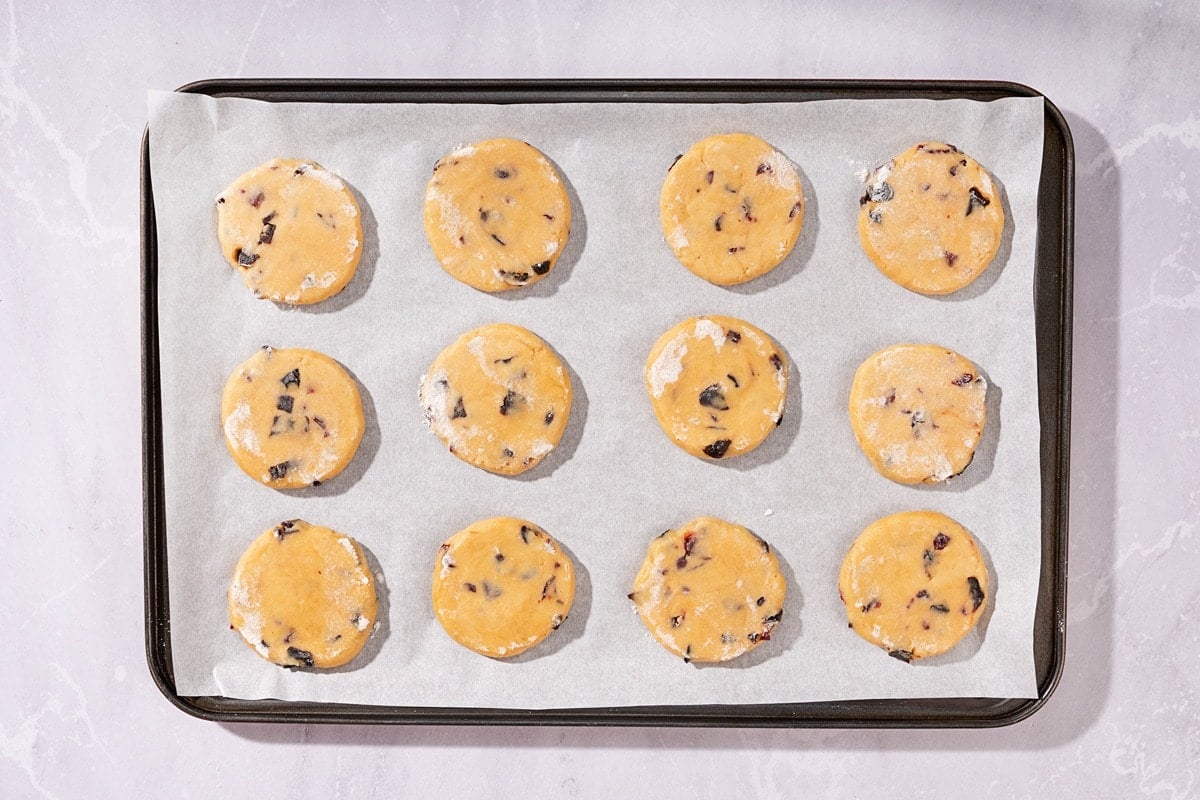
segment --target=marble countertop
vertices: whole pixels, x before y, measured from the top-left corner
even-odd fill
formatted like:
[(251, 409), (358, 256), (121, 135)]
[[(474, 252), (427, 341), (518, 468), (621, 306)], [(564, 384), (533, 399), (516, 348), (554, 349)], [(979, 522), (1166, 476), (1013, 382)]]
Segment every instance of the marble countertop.
[[(420, 789), (422, 795), (549, 796), (878, 796), (882, 785), (910, 797), (1200, 797), (1200, 625), (1200, 483), (1200, 426), (1196, 373), (1200, 343), (1200, 94), (1200, 17), (1191, 1), (1006, 5), (917, 2), (906, 7), (752, 4), (727, 17), (718, 4), (438, 3), (309, 8), (295, 2), (111, 5), (76, 11), (11, 0), (0, 11), (0, 370), (0, 410), (11, 426), (0, 440), (0, 540), (9, 565), (0, 616), (14, 649), (0, 665), (0, 797), (256, 796), (262, 793), (370, 797)], [(1075, 140), (1077, 176), (1068, 654), (1061, 684), (1042, 710), (1015, 726), (991, 730), (757, 730), (396, 727), (219, 724), (191, 718), (173, 707), (154, 686), (143, 653), (138, 147), (146, 119), (146, 93), (208, 77), (716, 77), (997, 79), (1029, 84), (1063, 110)]]

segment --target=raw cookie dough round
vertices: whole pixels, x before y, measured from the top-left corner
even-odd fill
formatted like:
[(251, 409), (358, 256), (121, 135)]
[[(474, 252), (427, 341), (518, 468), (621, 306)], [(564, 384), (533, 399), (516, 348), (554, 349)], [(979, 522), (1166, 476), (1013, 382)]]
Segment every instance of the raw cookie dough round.
[(734, 658), (770, 639), (774, 627), (782, 618), (787, 583), (768, 544), (743, 527), (716, 518), (700, 517), (675, 530), (668, 530), (653, 540), (629, 595), (643, 623), (664, 648), (690, 662), (723, 662)]
[(553, 539), (535, 524), (507, 516), (478, 521), (441, 544), (433, 575), (432, 602), (438, 621), (454, 641), (478, 653), (495, 658), (512, 657), (536, 645), (564, 622), (572, 606), (575, 588), (573, 563)]
[(340, 292), (354, 276), (362, 254), (362, 226), (358, 202), (340, 179), (314, 162), (289, 159), (275, 159), (240, 176), (217, 198), (218, 236), (222, 252), (256, 296), (281, 303), (301, 305), (320, 302)]
[(223, 390), (221, 415), (226, 446), (238, 466), (247, 474), (271, 488), (286, 489), (314, 486), (339, 474), (355, 455), (365, 430), (363, 406), (356, 382), (337, 362), (322, 353), (305, 349), (275, 349), (266, 345), (232, 372)]
[(426, 190), (424, 210), (425, 232), (442, 269), (458, 280), (482, 291), (497, 292), (534, 284), (550, 273), (567, 242), (571, 220), (570, 204), (565, 187), (547, 157), (526, 142), (501, 138), (479, 142), (456, 150), (438, 161)]
[(791, 252), (799, 236), (804, 216), (803, 190), (795, 168), (785, 156), (763, 140), (749, 134), (724, 134), (703, 139), (677, 159), (669, 171), (660, 194), (660, 214), (664, 236), (679, 260), (696, 275), (717, 285), (741, 284), (769, 272)]
[(985, 610), (988, 587), (988, 573), (975, 541), (961, 525), (946, 515), (930, 511), (915, 511), (893, 514), (869, 525), (852, 544), (842, 564), (838, 581), (839, 594), (845, 605), (850, 626), (866, 640), (888, 651), (891, 656), (907, 662), (940, 654), (952, 648), (977, 623)]
[(447, 445), (451, 453), (467, 463), (496, 474), (517, 475), (535, 466), (558, 445), (567, 424), (572, 402), (572, 385), (564, 366), (552, 349), (531, 331), (515, 325), (501, 323), (488, 325), (466, 332), (436, 357), (421, 381), (420, 399), (428, 425)]
[(859, 235), (866, 253), (884, 275), (905, 288), (928, 295), (948, 294), (969, 285), (991, 263), (1000, 245), (1005, 216), (999, 194), (988, 173), (978, 163), (952, 145), (933, 142), (920, 143), (866, 175), (867, 190), (860, 200)]
[(934, 344), (902, 344), (879, 350), (863, 362), (856, 372), (850, 393), (849, 410), (851, 425), (858, 444), (879, 473), (901, 484), (938, 483), (960, 474), (971, 463), (985, 423), (987, 382), (974, 363), (950, 349)]
[(327, 668), (344, 665), (359, 653), (370, 636), (377, 617), (375, 581), (360, 545), (351, 537), (299, 520), (288, 520), (268, 530), (254, 540), (239, 559), (228, 594), (229, 617), (231, 625), (261, 657), (281, 666)]
[(687, 319), (666, 332), (653, 346), (646, 363), (645, 380), (656, 418), (671, 441), (693, 456), (709, 459), (737, 456), (753, 450), (781, 423), (787, 398), (788, 368), (785, 358), (768, 335), (743, 320), (721, 316), (704, 316)]

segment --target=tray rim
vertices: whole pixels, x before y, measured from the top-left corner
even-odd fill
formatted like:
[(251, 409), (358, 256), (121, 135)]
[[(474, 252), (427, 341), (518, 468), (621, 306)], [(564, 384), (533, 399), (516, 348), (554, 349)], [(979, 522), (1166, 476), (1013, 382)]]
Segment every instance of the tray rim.
[[(1011, 81), (826, 79), (406, 79), (209, 78), (184, 84), (176, 92), (283, 102), (477, 102), (500, 103), (597, 102), (802, 102), (818, 99), (862, 98), (991, 100), (1006, 97), (1042, 97), (1046, 140), (1061, 139), (1061, 163), (1056, 171), (1044, 147), (1040, 187), (1035, 275), (1036, 329), (1052, 322), (1058, 350), (1043, 360), (1042, 332), (1037, 332), (1042, 475), (1042, 572), (1035, 623), (1035, 652), (1039, 627), (1049, 625), (1045, 669), (1039, 667), (1038, 698), (914, 698), (774, 704), (631, 706), (532, 710), (522, 709), (389, 706), (182, 696), (176, 691), (171, 663), (161, 451), (161, 415), (158, 380), (157, 236), (150, 169), (150, 131), (147, 123), (140, 147), (140, 241), (143, 486), (143, 582), (147, 665), (157, 687), (172, 704), (192, 717), (219, 722), (279, 722), (343, 724), (425, 724), (862, 728), (990, 728), (1016, 724), (1042, 709), (1059, 684), (1065, 666), (1074, 222), (1074, 147), (1069, 127), (1061, 111), (1038, 90)], [(1043, 237), (1048, 174), (1062, 187), (1054, 236)], [(1058, 287), (1054, 319), (1045, 319), (1036, 284), (1046, 277)], [(1043, 277), (1044, 259), (1052, 259), (1051, 274)], [(1059, 390), (1050, 396), (1043, 391), (1047, 381)], [(355, 96), (331, 100), (330, 94)]]

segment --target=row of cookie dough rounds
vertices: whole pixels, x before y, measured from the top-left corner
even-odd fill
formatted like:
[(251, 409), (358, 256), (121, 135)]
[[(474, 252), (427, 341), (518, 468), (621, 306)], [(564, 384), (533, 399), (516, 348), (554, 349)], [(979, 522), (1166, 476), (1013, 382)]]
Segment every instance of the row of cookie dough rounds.
[[(354, 660), (379, 624), (375, 579), (361, 545), (348, 536), (298, 520), (288, 520), (264, 532), (250, 544), (237, 563), (228, 594), (230, 626), (264, 659), (287, 667), (334, 668)], [(956, 645), (984, 614), (988, 589), (987, 571), (974, 539), (960, 524), (940, 513), (916, 510), (886, 517), (867, 527), (850, 546), (841, 566), (837, 587), (850, 625), (861, 637), (905, 662), (942, 654)], [(782, 620), (787, 585), (771, 547), (742, 526), (703, 516), (653, 539), (628, 595), (646, 628), (666, 650), (688, 662), (726, 662), (768, 641)], [(516, 518), (493, 518), (477, 522), (443, 542), (434, 560), (431, 591), (434, 616), (451, 639), (472, 651), (495, 658), (513, 657), (537, 645), (562, 625), (571, 610), (575, 592), (574, 563), (560, 545), (536, 524)]]
[[(458, 459), (496, 474), (515, 475), (535, 467), (556, 447), (566, 428), (573, 399), (571, 379), (553, 349), (533, 333), (516, 325), (494, 324), (466, 332), (437, 356), (421, 381), (420, 400), (428, 426)], [(309, 349), (277, 349), (262, 347), (229, 376), (222, 395), (222, 425), (226, 446), (238, 466), (248, 475), (275, 489), (313, 487), (339, 474), (355, 456), (365, 430), (362, 400), (355, 380), (333, 358)], [(704, 461), (736, 456), (755, 449), (782, 422), (788, 390), (788, 365), (769, 335), (743, 321), (725, 317), (697, 317), (678, 324), (659, 339), (646, 361), (646, 386), (656, 418), (671, 442)], [(936, 483), (961, 473), (972, 460), (985, 423), (986, 382), (977, 367), (961, 355), (937, 345), (897, 345), (872, 354), (857, 370), (850, 392), (850, 421), (857, 441), (878, 472), (900, 483)]]
[[(423, 225), (434, 255), (446, 273), (481, 291), (498, 292), (534, 284), (550, 273), (564, 250), (570, 232), (571, 208), (565, 185), (548, 159), (530, 144), (510, 139), (492, 139), (460, 148), (438, 161), (426, 189)], [(749, 134), (714, 135), (697, 143), (671, 165), (659, 196), (662, 234), (680, 262), (696, 275), (717, 285), (738, 285), (766, 274), (786, 258), (798, 240), (804, 217), (803, 187), (793, 164), (770, 144)], [(952, 144), (922, 142), (868, 173), (857, 224), (863, 249), (882, 273), (903, 287), (925, 294), (947, 294), (969, 285), (991, 262), (999, 247), (1005, 218), (996, 188), (986, 170)], [(217, 198), (219, 243), (226, 258), (257, 297), (288, 304), (315, 304), (340, 292), (354, 276), (361, 258), (363, 232), (358, 201), (341, 179), (314, 162), (277, 158), (240, 176)]]
[[(555, 353), (533, 333), (513, 325), (491, 325), (466, 333), (438, 356), (422, 381), (421, 400), (429, 426), (458, 458), (498, 474), (517, 474), (533, 467), (556, 446), (566, 426), (572, 399), (571, 382)], [(310, 350), (275, 350), (266, 346), (233, 372), (223, 392), (222, 417), (227, 449), (246, 473), (275, 489), (314, 486), (340, 473), (356, 453), (365, 428), (361, 400), (355, 381), (332, 359)], [(781, 422), (787, 395), (787, 363), (769, 336), (745, 322), (725, 317), (698, 317), (679, 324), (658, 339), (647, 361), (646, 384), (657, 419), (671, 440), (691, 454), (710, 460), (752, 451)], [(970, 463), (984, 425), (986, 382), (974, 364), (950, 350), (930, 345), (902, 345), (877, 352), (858, 369), (851, 391), (850, 416), (856, 439), (879, 472), (903, 483), (937, 482), (958, 474)]]

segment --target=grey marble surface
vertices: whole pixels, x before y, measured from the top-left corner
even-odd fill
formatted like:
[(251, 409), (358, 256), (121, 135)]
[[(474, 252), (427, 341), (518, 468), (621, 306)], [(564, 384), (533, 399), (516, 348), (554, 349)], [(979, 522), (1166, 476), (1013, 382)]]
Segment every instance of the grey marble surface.
[[(1182, 797), (1200, 796), (1200, 625), (1198, 350), (1200, 346), (1200, 80), (1200, 14), (1192, 2), (1015, 4), (966, 3), (743, 5), (734, 13), (694, 3), (608, 5), (572, 3), (388, 4), (216, 3), (63, 7), (12, 0), (0, 12), (0, 406), (7, 428), (0, 440), (0, 541), (6, 564), (0, 622), (11, 647), (0, 668), (0, 797), (215, 796), (389, 796), (436, 792), (441, 796), (878, 796), (885, 785), (908, 797)], [(143, 656), (137, 151), (146, 116), (146, 91), (217, 76), (454, 77), (884, 77), (1005, 79), (1030, 84), (1055, 101), (1069, 120), (1077, 151), (1075, 342), (1067, 663), (1060, 687), (1040, 713), (1014, 727), (982, 731), (385, 728), (214, 724), (185, 716), (158, 694)]]

